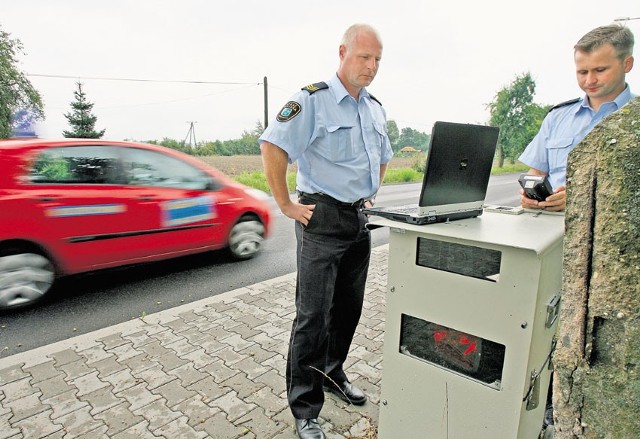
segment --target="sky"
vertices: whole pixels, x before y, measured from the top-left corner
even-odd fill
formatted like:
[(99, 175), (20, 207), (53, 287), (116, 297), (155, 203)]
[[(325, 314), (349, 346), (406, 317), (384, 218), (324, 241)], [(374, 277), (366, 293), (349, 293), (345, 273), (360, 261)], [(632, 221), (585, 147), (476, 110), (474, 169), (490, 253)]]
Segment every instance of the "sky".
[[(378, 74), (368, 90), (382, 102), (389, 118), (395, 121), (400, 129), (409, 127), (429, 134), (435, 120), (485, 124), (489, 119), (488, 105), (499, 91), (524, 73), (530, 73), (537, 84), (534, 101), (542, 105), (554, 104), (583, 95), (576, 83), (572, 47), (587, 31), (620, 18), (640, 18), (640, 4), (627, 0), (539, 0), (531, 3), (510, 0), (452, 1), (325, 0), (317, 3), (300, 0), (236, 0), (223, 2), (208, 0), (112, 0), (104, 3), (82, 0), (0, 0), (0, 28), (23, 43), (25, 53), (19, 56), (19, 67), (43, 97), (46, 119), (37, 126), (39, 137), (60, 137), (69, 126), (64, 114), (69, 112), (79, 80), (97, 118), (96, 129), (106, 128), (105, 139), (146, 141), (166, 138), (191, 141), (190, 126), (197, 142), (235, 139), (265, 120), (264, 78), (267, 77), (268, 117), (273, 118), (294, 93), (307, 84), (328, 80), (338, 68), (338, 47), (345, 29), (353, 23), (367, 23), (377, 28), (383, 40), (383, 55)], [(633, 92), (640, 93), (640, 61), (626, 77)], [(636, 59), (640, 45), (640, 19), (625, 21), (636, 37)]]

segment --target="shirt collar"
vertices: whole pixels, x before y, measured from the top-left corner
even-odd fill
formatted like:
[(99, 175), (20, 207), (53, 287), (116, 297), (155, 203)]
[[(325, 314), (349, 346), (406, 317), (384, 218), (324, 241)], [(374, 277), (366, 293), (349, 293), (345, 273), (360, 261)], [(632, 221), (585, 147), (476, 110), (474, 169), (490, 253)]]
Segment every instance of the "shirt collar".
[[(333, 93), (337, 103), (339, 103), (346, 97), (350, 96), (346, 89), (340, 80), (336, 73), (328, 82)], [(368, 91), (363, 87), (360, 92), (359, 99), (361, 99), (364, 97), (369, 97)]]
[[(623, 106), (630, 101), (631, 97), (631, 93), (630, 88), (627, 83), (625, 89), (612, 101), (603, 103), (602, 105), (611, 103), (615, 104), (617, 110)], [(589, 109), (592, 111), (596, 111), (590, 106), (586, 93), (582, 99), (580, 106), (576, 110), (576, 112), (582, 109), (582, 108)]]

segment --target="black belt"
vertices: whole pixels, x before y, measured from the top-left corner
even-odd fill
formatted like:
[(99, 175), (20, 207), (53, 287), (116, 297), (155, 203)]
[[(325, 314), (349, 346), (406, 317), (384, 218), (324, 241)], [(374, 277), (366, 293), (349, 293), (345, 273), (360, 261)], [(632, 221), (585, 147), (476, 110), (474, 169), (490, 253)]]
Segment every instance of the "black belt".
[(364, 208), (365, 199), (360, 199), (352, 203), (348, 202), (343, 202), (336, 199), (332, 197), (322, 193), (315, 193), (311, 194), (298, 191), (298, 195), (309, 199), (343, 207), (356, 208)]

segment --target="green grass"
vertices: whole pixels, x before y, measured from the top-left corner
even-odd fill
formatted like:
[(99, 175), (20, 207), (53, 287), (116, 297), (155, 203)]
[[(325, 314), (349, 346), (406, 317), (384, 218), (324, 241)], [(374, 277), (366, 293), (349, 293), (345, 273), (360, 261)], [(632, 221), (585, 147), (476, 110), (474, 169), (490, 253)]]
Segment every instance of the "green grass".
[[(411, 168), (391, 168), (387, 170), (383, 184), (391, 184), (417, 182), (421, 182), (423, 178), (423, 173), (417, 171)], [(247, 186), (261, 190), (270, 194), (270, 190), (266, 181), (266, 177), (262, 171), (255, 171), (253, 172), (246, 172), (235, 177), (235, 180)], [(525, 172), (530, 168), (522, 164), (507, 164), (501, 168), (494, 165), (491, 174), (494, 175), (513, 173)], [(287, 175), (287, 182), (290, 193), (295, 191), (296, 173), (290, 172)]]
[(422, 181), (423, 177), (423, 173), (415, 170), (411, 168), (391, 168), (386, 170), (384, 181), (385, 184), (396, 183), (404, 183), (411, 182)]
[(502, 168), (495, 166), (492, 169), (491, 175), (496, 175), (512, 173), (518, 173), (527, 172), (530, 168), (530, 167), (521, 163), (516, 163), (514, 164), (505, 164)]
[[(261, 171), (256, 171), (252, 172), (245, 172), (235, 177), (234, 180), (247, 186), (264, 191), (265, 192), (270, 193), (269, 187), (267, 183), (265, 174)], [(295, 191), (296, 183), (296, 173), (287, 173), (287, 185), (290, 192)]]

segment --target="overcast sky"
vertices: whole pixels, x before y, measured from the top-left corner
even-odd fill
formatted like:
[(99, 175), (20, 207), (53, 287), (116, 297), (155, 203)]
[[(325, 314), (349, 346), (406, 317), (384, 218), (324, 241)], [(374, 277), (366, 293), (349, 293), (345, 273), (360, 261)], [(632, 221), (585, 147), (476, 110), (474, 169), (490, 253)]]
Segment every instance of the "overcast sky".
[[(385, 47), (378, 75), (368, 90), (383, 102), (389, 116), (400, 128), (409, 127), (428, 133), (436, 120), (469, 123), (487, 123), (489, 116), (486, 106), (500, 89), (514, 81), (517, 76), (530, 71), (536, 83), (536, 103), (553, 104), (583, 95), (576, 84), (572, 45), (591, 28), (610, 23), (621, 17), (640, 17), (640, 3), (627, 0), (543, 0), (524, 2), (511, 0), (451, 1), (325, 0), (317, 3), (300, 0), (236, 0), (220, 2), (209, 0), (115, 0), (96, 2), (84, 0), (0, 0), (0, 26), (23, 43), (26, 54), (20, 57), (20, 67), (43, 96), (47, 118), (39, 127), (41, 137), (59, 137), (68, 126), (64, 113), (69, 111), (77, 80), (81, 81), (98, 119), (96, 129), (106, 128), (105, 138), (144, 140), (168, 138), (184, 140), (193, 121), (197, 141), (238, 139), (244, 130), (250, 131), (264, 118), (263, 77), (268, 77), (269, 117), (273, 117), (294, 92), (307, 84), (331, 78), (338, 65), (338, 46), (344, 30), (353, 23), (366, 22), (379, 29)], [(627, 78), (633, 92), (640, 93), (640, 60)], [(631, 20), (626, 23), (640, 41), (640, 20)], [(200, 84), (162, 81), (205, 81), (217, 84)], [(90, 78), (155, 80), (142, 82)], [(67, 76), (71, 78), (57, 78), (38, 75)]]

